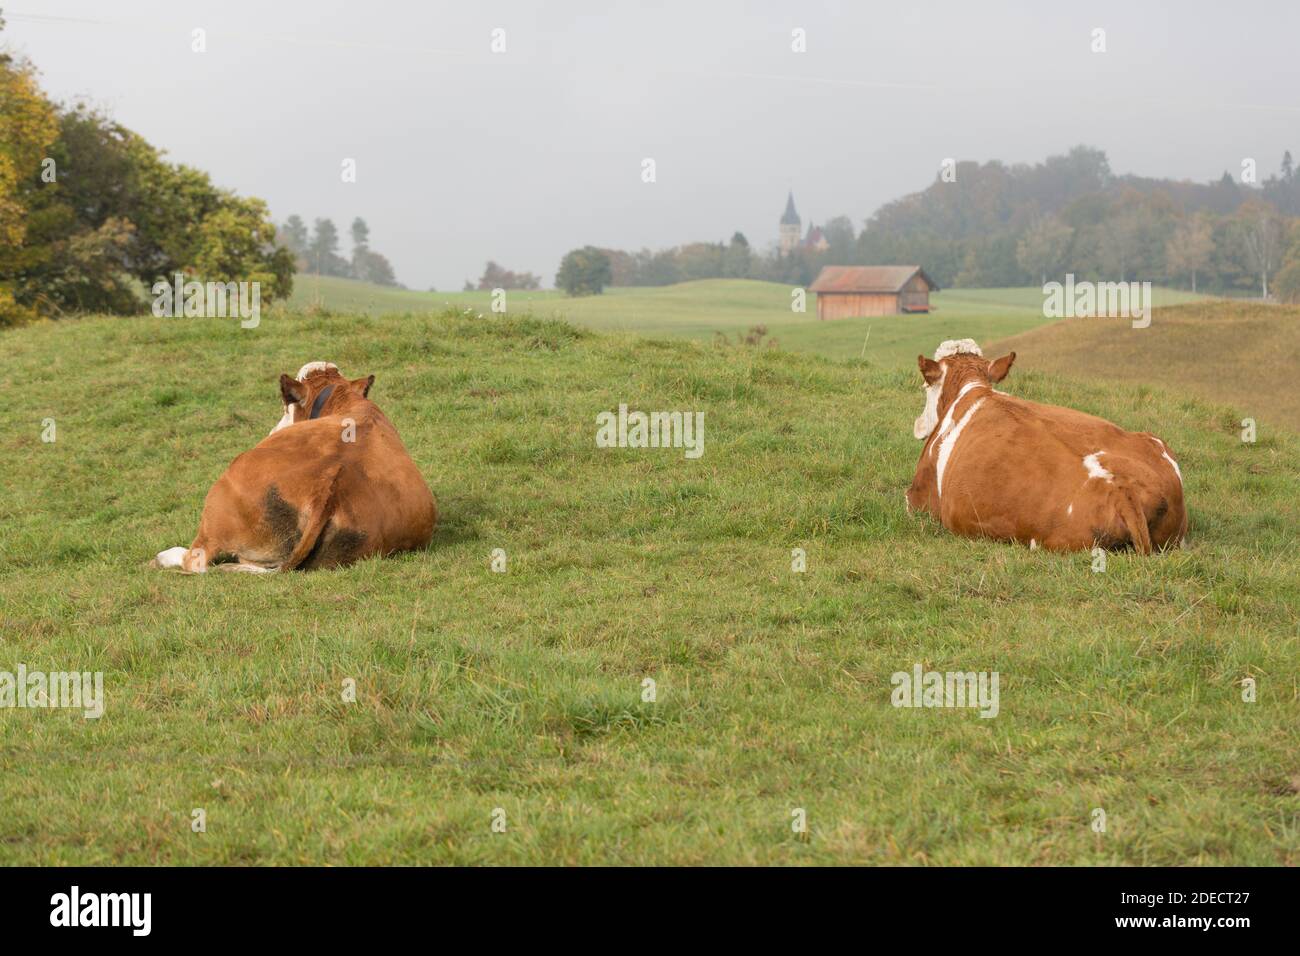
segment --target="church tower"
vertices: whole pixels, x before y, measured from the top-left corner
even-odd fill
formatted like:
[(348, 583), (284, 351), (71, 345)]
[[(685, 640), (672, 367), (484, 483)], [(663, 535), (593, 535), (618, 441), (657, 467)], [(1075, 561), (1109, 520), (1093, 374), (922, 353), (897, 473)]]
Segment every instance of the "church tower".
[(780, 221), (779, 234), (779, 247), (782, 255), (787, 255), (799, 245), (801, 236), (801, 220), (796, 211), (791, 190), (788, 196), (785, 211)]

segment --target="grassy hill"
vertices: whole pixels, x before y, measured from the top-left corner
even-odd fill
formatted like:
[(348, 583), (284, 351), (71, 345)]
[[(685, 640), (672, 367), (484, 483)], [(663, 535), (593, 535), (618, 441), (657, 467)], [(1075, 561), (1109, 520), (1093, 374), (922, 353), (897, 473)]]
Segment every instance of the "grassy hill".
[[(1075, 382), (1017, 367), (1004, 387), (1032, 399), (1067, 403), (1163, 435), (1180, 453), (1191, 507), (1189, 547), (1154, 559), (1116, 553), (1102, 575), (1087, 558), (956, 539), (902, 509), (919, 446), (909, 432), (921, 398), (914, 371), (831, 362), (806, 354), (597, 333), (542, 321), (426, 315), (269, 316), (253, 331), (223, 319), (91, 319), (23, 328), (3, 335), (0, 438), (7, 469), (0, 501), (0, 669), (103, 670), (108, 706), (98, 722), (67, 711), (0, 710), (0, 863), (822, 863), (1291, 864), (1300, 863), (1300, 696), (1300, 557), (1296, 552), (1295, 436), (1265, 433), (1255, 446), (1238, 441), (1236, 412), (1138, 385)], [(373, 396), (395, 423), (438, 497), (445, 518), (429, 551), (311, 574), (177, 576), (142, 567), (157, 550), (191, 541), (206, 489), (233, 457), (265, 436), (280, 414), (276, 377), (318, 357), (336, 360), (347, 375), (377, 374)], [(705, 455), (595, 447), (595, 414), (624, 402), (643, 409), (706, 412)], [(1000, 714), (892, 708), (890, 675), (919, 663), (927, 669), (999, 672)], [(806, 549), (807, 573), (791, 573), (791, 549)], [(508, 553), (508, 573), (488, 570), (494, 548)], [(1240, 680), (1258, 680), (1258, 701), (1243, 703)], [(809, 833), (791, 832), (793, 810), (806, 810)], [(1106, 833), (1090, 829), (1094, 807), (1106, 810)], [(45, 418), (57, 420), (57, 441), (40, 441)], [(191, 832), (193, 809), (206, 811), (206, 833)], [(341, 700), (345, 680), (356, 680), (356, 703)], [(495, 810), (505, 811), (506, 833), (491, 830)]]
[(1242, 414), (1293, 430), (1300, 421), (1300, 388), (1295, 381), (1300, 368), (1300, 308), (1221, 300), (1214, 300), (1159, 310), (1148, 329), (1131, 329), (1124, 320), (1073, 319), (1056, 322), (993, 343), (990, 347), (1000, 353), (1012, 349), (1032, 358), (1035, 368), (1072, 377), (1108, 379), (1133, 385), (1152, 385), (1235, 406)]
[[(1027, 288), (942, 291), (931, 297), (935, 312), (927, 316), (893, 316), (820, 322), (816, 316), (816, 296), (808, 295), (804, 314), (791, 312), (791, 288), (781, 284), (740, 279), (695, 281), (660, 287), (611, 288), (599, 296), (573, 298), (553, 290), (507, 293), (507, 311), (562, 319), (587, 328), (703, 340), (722, 333), (734, 338), (761, 324), (782, 348), (835, 358), (863, 359), (884, 366), (912, 365), (917, 354), (932, 352), (935, 344), (947, 338), (1005, 338), (1045, 324), (1042, 290)], [(315, 306), (346, 313), (380, 314), (465, 309), (489, 315), (492, 297), (486, 292), (419, 292), (389, 289), (344, 279), (303, 275), (298, 277), (291, 305), (304, 310)], [(1155, 289), (1157, 307), (1199, 299), (1179, 290)]]

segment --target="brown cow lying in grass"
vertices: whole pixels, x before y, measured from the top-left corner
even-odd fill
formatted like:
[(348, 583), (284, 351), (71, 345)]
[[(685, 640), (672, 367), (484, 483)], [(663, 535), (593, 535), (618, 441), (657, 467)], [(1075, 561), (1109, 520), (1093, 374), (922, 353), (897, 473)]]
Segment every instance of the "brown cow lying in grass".
[(328, 362), (305, 365), (296, 379), (283, 374), (279, 381), (286, 414), (267, 438), (235, 459), (207, 493), (196, 539), (189, 548), (177, 547), (158, 553), (153, 566), (202, 574), (211, 562), (226, 570), (255, 572), (336, 567), (370, 556), (427, 547), (437, 518), (435, 499), (390, 421), (367, 396), (375, 376), (348, 381)]
[(933, 360), (917, 356), (927, 395), (926, 407), (914, 425), (914, 436), (925, 441), (912, 485), (906, 493), (907, 509), (929, 511), (955, 534), (1013, 541), (1057, 551), (1132, 547), (1142, 554), (1182, 544), (1187, 525), (1180, 468), (1167, 445), (1153, 434), (1128, 432), (1105, 420), (1075, 410), (1029, 402), (993, 389), (1012, 368), (1015, 352), (989, 363), (972, 340), (942, 342)]

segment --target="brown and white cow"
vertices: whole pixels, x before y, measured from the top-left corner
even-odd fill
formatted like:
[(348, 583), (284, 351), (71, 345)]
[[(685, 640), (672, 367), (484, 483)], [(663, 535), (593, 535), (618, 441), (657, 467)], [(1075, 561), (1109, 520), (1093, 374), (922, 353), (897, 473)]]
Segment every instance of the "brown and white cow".
[(279, 383), (286, 414), (269, 435), (252, 449), (238, 456), (208, 491), (196, 536), (190, 548), (176, 547), (158, 553), (153, 565), (201, 574), (213, 563), (225, 570), (260, 572), (342, 566), (366, 557), (422, 548), (430, 542), (437, 516), (435, 499), (388, 418), (367, 396), (375, 377), (346, 380), (332, 363), (316, 362), (304, 366), (295, 379), (283, 374)]
[(1132, 547), (1143, 554), (1181, 544), (1187, 525), (1180, 468), (1167, 445), (1153, 434), (1128, 432), (1107, 421), (1072, 409), (1029, 402), (992, 388), (1007, 375), (1016, 357), (1014, 352), (990, 362), (971, 339), (942, 342), (933, 360), (917, 356), (926, 394), (926, 407), (914, 426), (914, 436), (925, 441), (912, 485), (906, 493), (908, 510), (930, 511), (954, 534), (1012, 541), (1056, 551)]

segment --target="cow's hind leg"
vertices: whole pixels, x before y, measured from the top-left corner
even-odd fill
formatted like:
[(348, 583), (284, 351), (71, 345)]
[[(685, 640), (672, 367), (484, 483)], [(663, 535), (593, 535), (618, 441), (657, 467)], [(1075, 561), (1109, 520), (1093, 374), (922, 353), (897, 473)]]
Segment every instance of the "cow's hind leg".
[(150, 566), (157, 569), (174, 570), (189, 574), (205, 573), (214, 555), (201, 529), (199, 535), (189, 548), (178, 546), (159, 552), (151, 562)]
[(187, 548), (180, 546), (170, 548), (158, 553), (150, 563), (151, 568), (170, 570), (177, 570), (183, 573), (204, 573), (208, 570), (209, 557), (207, 549), (196, 543), (195, 547)]
[(1187, 515), (1184, 503), (1180, 496), (1172, 501), (1162, 498), (1154, 513), (1148, 520), (1153, 547), (1157, 550), (1166, 550), (1180, 547), (1185, 537), (1187, 526)]
[(336, 465), (316, 475), (315, 486), (299, 494), (284, 496), (276, 484), (249, 486), (231, 478), (229, 472), (215, 483), (206, 498), (198, 532), (189, 549), (173, 548), (160, 553), (153, 562), (156, 567), (175, 568), (187, 573), (205, 573), (209, 566), (230, 562), (223, 570), (260, 573), (297, 568), (317, 545), (317, 540), (332, 511), (332, 485), (338, 469)]
[(156, 568), (173, 569), (189, 574), (199, 574), (206, 573), (210, 564), (216, 564), (228, 559), (229, 554), (220, 550), (214, 551), (209, 540), (204, 534), (201, 524), (200, 533), (189, 548), (174, 547), (159, 553), (151, 564)]
[(284, 557), (293, 548), (295, 540), (277, 542), (276, 537), (283, 534), (284, 516), (278, 513), (264, 515), (256, 506), (252, 507), (224, 476), (213, 487), (206, 498), (197, 533), (189, 548), (175, 547), (158, 553), (151, 566), (194, 574), (206, 573), (210, 565), (225, 569), (262, 572), (276, 570)]
[(231, 572), (240, 572), (261, 574), (274, 573), (279, 569), (255, 564), (248, 563), (240, 562), (222, 564), (218, 566), (222, 571)]

